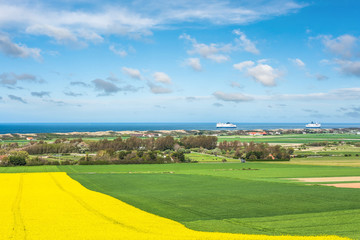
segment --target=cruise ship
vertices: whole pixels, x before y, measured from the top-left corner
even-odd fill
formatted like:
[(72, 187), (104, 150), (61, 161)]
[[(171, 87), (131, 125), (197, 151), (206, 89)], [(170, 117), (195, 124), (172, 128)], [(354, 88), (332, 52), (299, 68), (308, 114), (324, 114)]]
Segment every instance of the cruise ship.
[(308, 124), (306, 124), (306, 128), (321, 128), (321, 124), (316, 122), (317, 123), (312, 122)]
[(225, 123), (217, 123), (216, 126), (218, 128), (235, 128), (238, 127), (234, 124), (232, 124), (229, 122)]

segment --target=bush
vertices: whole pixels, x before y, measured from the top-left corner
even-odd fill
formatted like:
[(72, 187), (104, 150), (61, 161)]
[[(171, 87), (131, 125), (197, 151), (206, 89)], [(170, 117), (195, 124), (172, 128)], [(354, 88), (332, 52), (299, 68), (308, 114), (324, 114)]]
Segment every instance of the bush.
[(31, 166), (36, 166), (45, 165), (45, 163), (46, 161), (38, 157), (34, 157), (36, 158), (31, 158), (28, 160), (27, 161), (26, 165)]
[(8, 157), (8, 161), (10, 165), (17, 166), (22, 166), (26, 165), (26, 161), (29, 157), (29, 154), (25, 151), (12, 151)]

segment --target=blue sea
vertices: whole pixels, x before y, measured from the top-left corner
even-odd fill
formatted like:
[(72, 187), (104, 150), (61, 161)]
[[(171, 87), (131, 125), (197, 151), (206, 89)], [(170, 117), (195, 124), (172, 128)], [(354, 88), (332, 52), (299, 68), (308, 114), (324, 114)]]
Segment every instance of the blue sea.
[[(216, 130), (216, 123), (0, 123), (0, 134), (13, 133), (53, 133), (58, 132), (62, 133), (71, 132), (85, 132), (108, 131), (133, 131), (170, 130)], [(237, 125), (237, 128), (231, 130), (245, 130), (262, 129), (266, 130), (277, 129), (297, 129), (304, 128), (306, 123), (233, 123)], [(360, 123), (322, 123), (322, 128), (360, 128)]]

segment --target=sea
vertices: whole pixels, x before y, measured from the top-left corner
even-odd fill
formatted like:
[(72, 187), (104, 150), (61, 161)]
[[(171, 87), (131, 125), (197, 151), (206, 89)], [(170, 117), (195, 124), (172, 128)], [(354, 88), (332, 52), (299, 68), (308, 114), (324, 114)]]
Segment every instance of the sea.
[[(217, 130), (216, 123), (176, 123), (170, 122), (172, 123), (0, 123), (0, 134), (15, 133), (51, 133), (84, 132), (109, 131), (144, 131), (167, 130)], [(300, 129), (305, 128), (306, 123), (234, 123), (238, 127), (230, 130), (250, 130), (261, 129), (265, 130), (278, 129)], [(322, 123), (322, 128), (328, 129), (329, 128), (360, 128), (360, 123)]]

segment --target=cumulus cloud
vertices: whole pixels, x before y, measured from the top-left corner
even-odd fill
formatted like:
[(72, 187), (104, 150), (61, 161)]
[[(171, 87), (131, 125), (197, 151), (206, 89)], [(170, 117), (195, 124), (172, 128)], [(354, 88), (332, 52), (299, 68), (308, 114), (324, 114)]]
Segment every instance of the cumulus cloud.
[(280, 74), (278, 70), (273, 68), (269, 65), (265, 64), (258, 64), (257, 66), (249, 68), (248, 70), (248, 74), (256, 81), (261, 83), (262, 85), (267, 86), (275, 86), (276, 84), (276, 79), (280, 77)]
[(333, 36), (329, 35), (321, 35), (317, 38), (322, 40), (322, 42), (326, 50), (331, 53), (336, 57), (331, 60), (326, 59), (321, 61), (322, 64), (332, 64), (336, 66), (335, 69), (347, 76), (351, 76), (360, 77), (360, 62), (359, 58), (360, 54), (359, 42), (360, 38), (353, 36), (349, 34), (345, 34), (334, 38)]
[(185, 62), (185, 64), (189, 66), (195, 71), (202, 71), (202, 66), (200, 62), (200, 59), (198, 58), (188, 58)]
[(149, 81), (147, 84), (149, 87), (151, 92), (155, 94), (163, 94), (170, 93), (173, 91), (169, 88), (163, 87), (155, 84)]
[(115, 54), (119, 56), (124, 57), (128, 55), (128, 54), (125, 50), (121, 49), (116, 49), (114, 45), (110, 45), (109, 48), (109, 50), (113, 52)]
[(26, 104), (28, 103), (22, 98), (18, 96), (12, 95), (8, 95), (8, 96), (11, 100), (20, 102)]
[(31, 95), (37, 97), (42, 98), (46, 96), (50, 97), (50, 92), (46, 91), (41, 91), (39, 92), (31, 92)]
[(37, 48), (30, 48), (23, 44), (17, 44), (12, 42), (10, 38), (6, 35), (0, 33), (0, 52), (8, 56), (18, 58), (29, 58), (29, 57), (33, 58), (37, 60), (41, 60), (41, 50)]
[(96, 79), (91, 82), (95, 85), (95, 90), (98, 91), (103, 92), (98, 96), (108, 96), (118, 92), (135, 92), (139, 90), (140, 89), (139, 87), (135, 87), (131, 85), (128, 85), (121, 87), (116, 86), (114, 83), (101, 79)]
[(74, 86), (89, 87), (90, 87), (90, 85), (84, 82), (80, 81), (72, 81), (74, 82), (70, 82), (70, 85)]
[(214, 96), (218, 99), (224, 101), (237, 102), (235, 103), (241, 102), (245, 102), (253, 100), (253, 98), (249, 96), (245, 95), (241, 93), (225, 93), (221, 91), (216, 91), (218, 92), (214, 92), (213, 95)]
[(233, 65), (234, 68), (241, 71), (245, 68), (247, 68), (252, 67), (255, 63), (252, 61), (243, 61), (245, 62), (241, 62)]
[(228, 53), (232, 51), (233, 47), (231, 44), (218, 44), (212, 43), (210, 44), (198, 43), (196, 39), (187, 34), (183, 34), (178, 38), (188, 40), (192, 45), (192, 49), (186, 52), (191, 55), (197, 54), (205, 58), (216, 62), (219, 63), (227, 61), (230, 59), (228, 55), (223, 53)]
[(250, 40), (247, 37), (244, 33), (237, 29), (232, 32), (240, 37), (237, 39), (236, 40), (239, 46), (244, 50), (251, 53), (255, 54), (259, 54), (260, 52), (256, 47), (254, 43)]
[(110, 76), (106, 78), (108, 80), (114, 82), (121, 82), (122, 80), (115, 75), (116, 74), (110, 73)]
[(59, 43), (75, 42), (77, 41), (77, 37), (69, 30), (65, 28), (53, 26), (46, 24), (36, 24), (31, 26), (27, 27), (26, 32), (29, 33), (36, 35), (45, 35), (53, 38)]
[(166, 84), (170, 84), (172, 83), (171, 79), (166, 73), (162, 72), (155, 72), (153, 75), (154, 78), (156, 82), (158, 82)]
[[(190, 55), (199, 55), (204, 58), (220, 63), (230, 60), (229, 54), (235, 51), (242, 50), (255, 54), (259, 54), (260, 53), (253, 42), (249, 40), (245, 34), (239, 30), (234, 30), (233, 33), (238, 36), (233, 43), (229, 43), (225, 44), (223, 43), (213, 43), (207, 44), (203, 43), (199, 43), (196, 39), (185, 33), (179, 36), (180, 39), (183, 39), (190, 43), (191, 43), (192, 48), (186, 52)], [(195, 71), (200, 71), (201, 67), (199, 60), (196, 58), (189, 58), (186, 63), (190, 66), (192, 66)]]
[(304, 68), (306, 65), (301, 59), (297, 58), (295, 59), (289, 59), (293, 64), (301, 68)]
[(80, 93), (75, 93), (71, 91), (64, 91), (64, 94), (68, 96), (74, 97), (78, 97), (84, 95)]
[(348, 34), (347, 34), (334, 38), (330, 35), (326, 35), (320, 36), (325, 47), (327, 51), (331, 52), (337, 56), (347, 59), (353, 58), (354, 54), (354, 53), (358, 53), (356, 49), (358, 44), (358, 38)]
[(237, 64), (234, 64), (233, 67), (238, 70), (242, 71), (246, 69), (247, 74), (253, 78), (256, 81), (260, 83), (265, 86), (275, 86), (276, 84), (276, 79), (278, 79), (281, 75), (279, 70), (275, 69), (269, 65), (267, 64), (263, 64), (263, 61), (258, 61), (258, 64), (254, 67), (255, 63), (251, 61), (245, 61)]
[(6, 73), (2, 73), (0, 76), (0, 83), (1, 85), (10, 86), (10, 85), (13, 86), (17, 85), (19, 81), (26, 82), (40, 83), (44, 83), (45, 81), (42, 79), (41, 79), (34, 75), (25, 73), (24, 74)]
[(141, 80), (142, 78), (142, 76), (139, 70), (137, 69), (130, 68), (124, 67), (122, 67), (122, 69), (123, 73), (132, 78), (135, 79)]
[(98, 92), (99, 91), (103, 92), (103, 95), (110, 95), (119, 91), (121, 89), (114, 84), (110, 82), (100, 79), (96, 79), (91, 82), (94, 83), (95, 87), (95, 88)]
[(327, 75), (319, 74), (315, 74), (316, 79), (320, 81), (329, 79), (329, 77), (325, 76)]
[(346, 75), (360, 77), (360, 61), (342, 60), (337, 59), (337, 60), (334, 61), (339, 65), (339, 71)]

